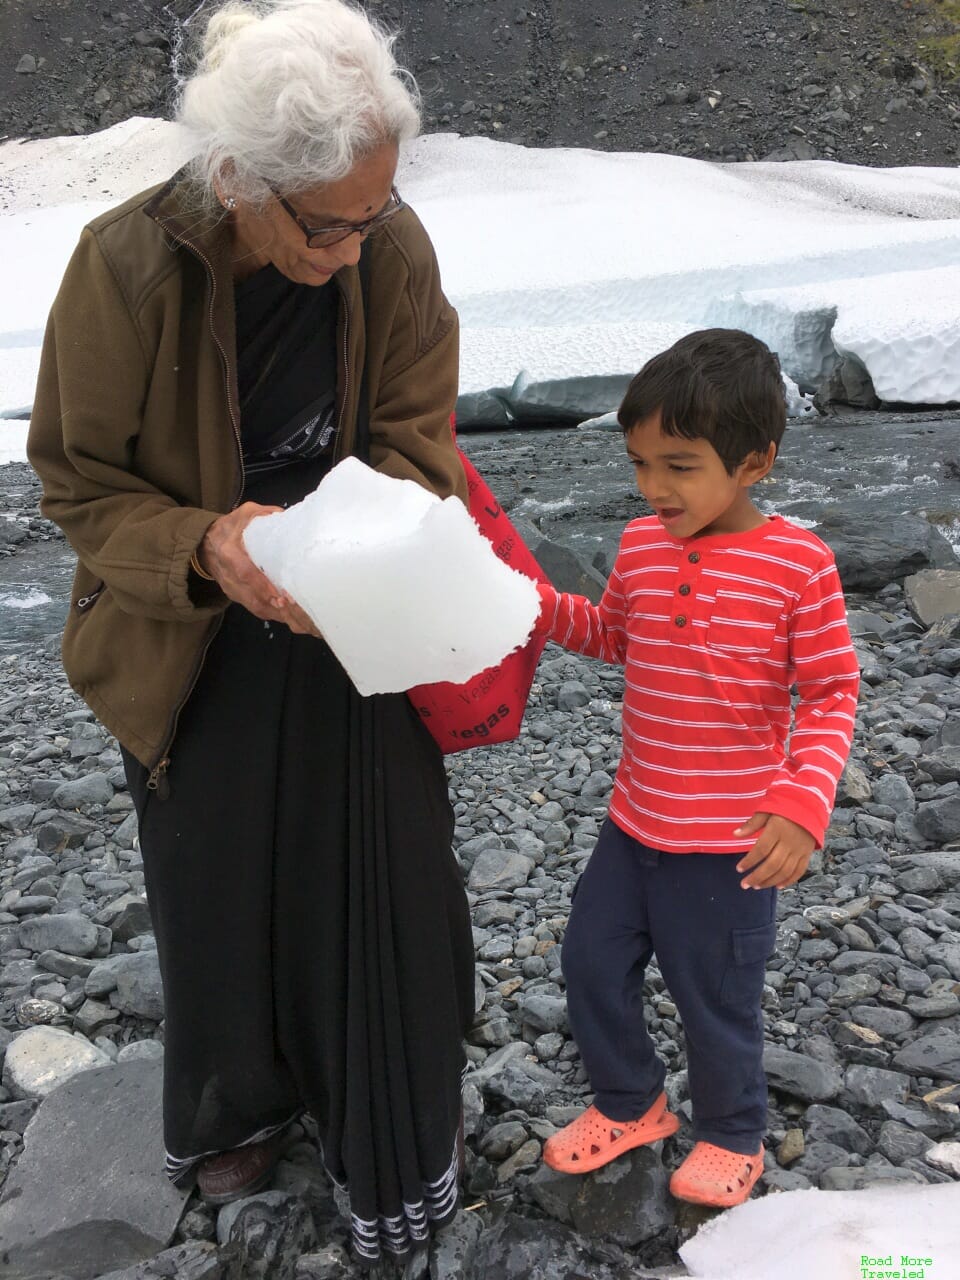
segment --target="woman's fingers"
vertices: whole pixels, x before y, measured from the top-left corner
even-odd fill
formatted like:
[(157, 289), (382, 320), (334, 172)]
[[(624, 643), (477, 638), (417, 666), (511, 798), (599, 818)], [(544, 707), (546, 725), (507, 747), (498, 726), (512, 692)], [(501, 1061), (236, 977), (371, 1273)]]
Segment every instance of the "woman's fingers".
[(279, 602), (281, 595), (249, 557), (243, 539), (243, 533), (252, 520), (282, 510), (277, 507), (267, 507), (249, 501), (214, 521), (209, 528), (198, 550), (198, 557), (205, 570), (210, 573), (228, 598), (240, 604), (256, 616), (268, 620), (281, 620)]
[(216, 580), (226, 596), (260, 619), (284, 624), (297, 634), (321, 636), (309, 615), (294, 601), (273, 585), (250, 558), (243, 541), (243, 533), (252, 520), (283, 509), (247, 502), (217, 520), (209, 527), (198, 551), (201, 564)]

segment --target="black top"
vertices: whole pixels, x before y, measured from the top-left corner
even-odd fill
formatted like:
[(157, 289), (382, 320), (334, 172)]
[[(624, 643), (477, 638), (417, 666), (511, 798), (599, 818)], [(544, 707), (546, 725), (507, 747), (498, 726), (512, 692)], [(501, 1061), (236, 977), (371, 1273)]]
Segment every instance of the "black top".
[(269, 264), (235, 286), (238, 375), (244, 469), (248, 476), (277, 469), (302, 460), (317, 460), (332, 454), (336, 424), (336, 326), (339, 294), (336, 285), (313, 286), (294, 283)]

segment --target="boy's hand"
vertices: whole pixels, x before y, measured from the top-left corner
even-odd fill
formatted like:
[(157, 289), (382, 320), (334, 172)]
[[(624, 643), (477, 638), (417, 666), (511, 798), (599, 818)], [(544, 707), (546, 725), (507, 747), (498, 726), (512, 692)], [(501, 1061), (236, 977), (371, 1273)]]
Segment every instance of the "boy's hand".
[(816, 845), (815, 837), (799, 825), (781, 816), (758, 812), (732, 834), (738, 837), (761, 833), (752, 848), (745, 853), (737, 865), (737, 871), (748, 873), (740, 884), (743, 889), (776, 887), (781, 890), (798, 881), (805, 871)]

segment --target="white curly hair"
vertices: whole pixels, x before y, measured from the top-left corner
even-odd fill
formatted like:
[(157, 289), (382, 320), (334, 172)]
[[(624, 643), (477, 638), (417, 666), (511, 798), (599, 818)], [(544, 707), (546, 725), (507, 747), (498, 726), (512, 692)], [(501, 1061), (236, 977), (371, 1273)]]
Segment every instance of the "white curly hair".
[(413, 78), (399, 67), (392, 52), (395, 38), (378, 27), (358, 8), (341, 0), (231, 0), (211, 16), (206, 27), (199, 64), (182, 89), (177, 118), (194, 137), (198, 149), (190, 165), (193, 178), (214, 198), (216, 185), (237, 199), (259, 207), (270, 198), (270, 187), (292, 195), (344, 178), (365, 155), (389, 142), (399, 143), (416, 135), (420, 128), (419, 95)]

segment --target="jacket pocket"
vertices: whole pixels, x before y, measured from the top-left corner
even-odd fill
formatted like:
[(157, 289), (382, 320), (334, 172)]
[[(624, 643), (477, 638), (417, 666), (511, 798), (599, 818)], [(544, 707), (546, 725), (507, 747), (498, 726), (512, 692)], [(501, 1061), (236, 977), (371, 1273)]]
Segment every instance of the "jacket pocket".
[(726, 966), (721, 981), (720, 995), (721, 1003), (726, 1006), (760, 1005), (767, 960), (774, 950), (776, 938), (776, 922), (754, 928), (731, 930), (730, 947)]
[(778, 623), (783, 613), (783, 600), (720, 588), (717, 592), (706, 633), (706, 644), (709, 649), (735, 657), (746, 657), (766, 654), (772, 649)]

